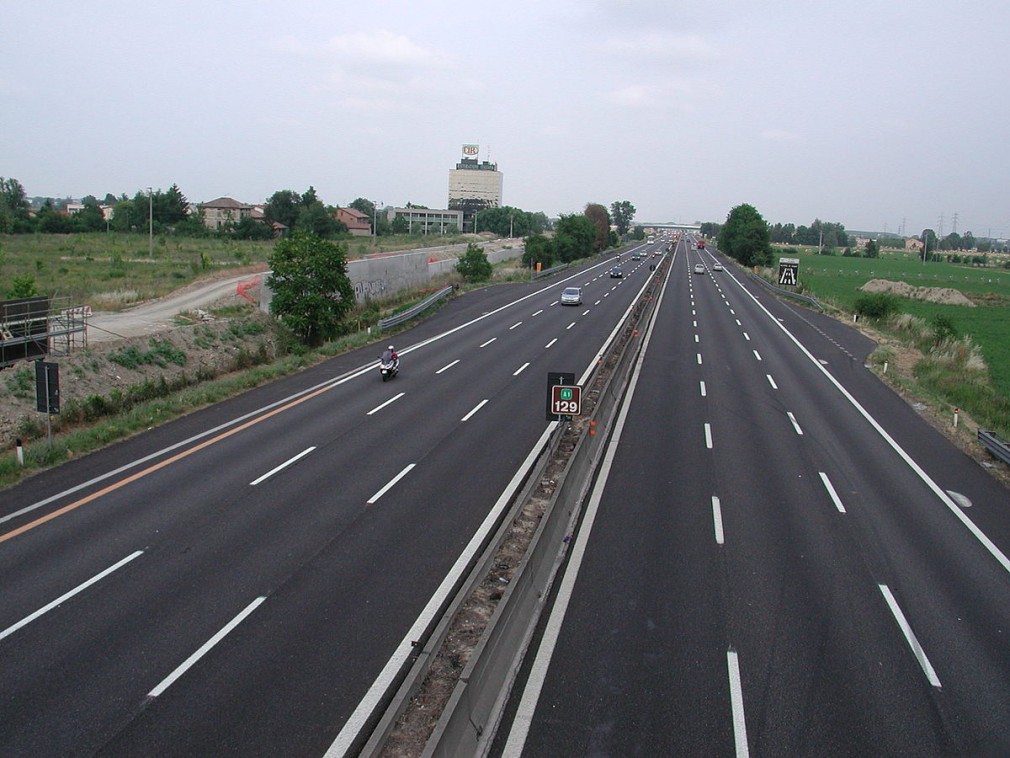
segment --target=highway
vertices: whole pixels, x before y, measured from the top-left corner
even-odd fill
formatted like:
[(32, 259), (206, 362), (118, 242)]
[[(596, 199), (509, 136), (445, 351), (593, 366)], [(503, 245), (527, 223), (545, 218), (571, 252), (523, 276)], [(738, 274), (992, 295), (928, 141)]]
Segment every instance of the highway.
[[(648, 260), (625, 264), (625, 279), (609, 278), (610, 258), (545, 282), (493, 287), (456, 298), (431, 318), (396, 339), (403, 369), (394, 381), (381, 383), (375, 361), (381, 345), (345, 355), (34, 477), (3, 493), (0, 507), (0, 752), (5, 756), (74, 755), (337, 755), (356, 742), (384, 688), (411, 658), (411, 643), (424, 633), (501, 503), (516, 485), (517, 472), (550, 425), (545, 421), (547, 371), (570, 371), (579, 376), (596, 361), (607, 338), (625, 321), (627, 308), (650, 274)], [(557, 301), (564, 286), (583, 286), (583, 305), (563, 308)]]
[[(711, 268), (722, 257), (681, 246), (591, 497), (495, 743), (498, 755), (1006, 755), (1010, 749), (1010, 500), (1005, 489), (942, 437), (862, 366), (870, 342), (831, 319), (779, 302), (728, 265), (723, 273)], [(690, 272), (701, 261), (707, 273)]]

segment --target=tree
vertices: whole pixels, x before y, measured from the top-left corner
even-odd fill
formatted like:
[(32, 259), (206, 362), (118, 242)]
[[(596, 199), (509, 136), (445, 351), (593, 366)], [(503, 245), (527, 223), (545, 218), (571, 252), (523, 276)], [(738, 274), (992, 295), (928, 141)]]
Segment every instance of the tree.
[(610, 208), (613, 221), (617, 228), (617, 232), (618, 236), (623, 238), (628, 232), (631, 227), (631, 221), (633, 220), (636, 210), (634, 206), (628, 201), (616, 201), (612, 203)]
[(867, 243), (864, 252), (864, 257), (869, 258), (879, 258), (879, 247), (876, 241), (871, 239)]
[(284, 190), (273, 193), (264, 206), (264, 218), (269, 222), (276, 222), (284, 225), (290, 229), (294, 229), (300, 208), (301, 198), (299, 194), (291, 190)]
[(554, 243), (555, 260), (564, 263), (568, 263), (591, 255), (597, 232), (596, 224), (583, 214), (561, 215), (555, 228)]
[(270, 226), (257, 219), (247, 216), (243, 216), (238, 222), (227, 225), (227, 229), (235, 239), (252, 240), (269, 240), (274, 237), (273, 230)]
[(177, 184), (173, 184), (165, 193), (159, 191), (154, 198), (154, 217), (163, 225), (173, 226), (187, 217), (189, 204), (187, 198), (182, 193)]
[(308, 231), (296, 230), (292, 237), (277, 242), (269, 261), (272, 272), (267, 283), (274, 293), (270, 310), (307, 345), (315, 346), (338, 335), (341, 322), (355, 304), (354, 288), (347, 274), (346, 245), (327, 241)]
[(491, 277), (493, 268), (482, 248), (478, 245), (472, 242), (467, 244), (467, 250), (457, 263), (455, 269), (466, 280), (470, 282), (484, 281)]
[(74, 214), (71, 218), (71, 223), (74, 231), (81, 232), (103, 231), (106, 227), (105, 219), (101, 210), (95, 203), (85, 203), (84, 208)]
[(635, 226), (631, 233), (631, 238), (638, 241), (645, 239), (645, 235), (644, 228), (640, 226)]
[(539, 263), (542, 269), (550, 267), (554, 259), (554, 252), (552, 242), (541, 234), (533, 234), (525, 238), (524, 243), (524, 252), (522, 258), (523, 265), (529, 267), (534, 267)]
[(770, 244), (770, 232), (767, 224), (758, 211), (751, 205), (743, 204), (732, 208), (718, 235), (718, 246), (721, 251), (731, 256), (745, 266), (770, 265), (772, 261), (772, 254)]
[(409, 234), (410, 230), (410, 225), (408, 220), (403, 216), (396, 216), (391, 224), (391, 230), (393, 234), (401, 235)]
[(602, 205), (594, 203), (588, 203), (584, 211), (584, 215), (593, 223), (595, 230), (595, 238), (592, 245), (593, 252), (601, 252), (610, 246), (610, 216), (606, 208)]
[(509, 206), (483, 209), (477, 213), (477, 228), (483, 231), (489, 231), (501, 237), (524, 237), (532, 232), (531, 214), (520, 209)]
[(922, 252), (922, 260), (925, 261), (929, 260), (929, 256), (938, 249), (938, 241), (936, 233), (931, 229), (924, 229), (921, 234), (920, 239), (924, 244)]
[(701, 224), (700, 225), (700, 234), (704, 237), (710, 239), (718, 238), (721, 228), (720, 224), (713, 222), (706, 222)]
[(331, 211), (325, 207), (321, 201), (315, 200), (309, 204), (302, 207), (299, 211), (295, 228), (310, 231), (324, 239), (330, 239), (348, 231), (346, 225), (336, 219)]
[(28, 231), (30, 227), (29, 205), (24, 188), (17, 179), (0, 177), (0, 233), (15, 233), (21, 231)]

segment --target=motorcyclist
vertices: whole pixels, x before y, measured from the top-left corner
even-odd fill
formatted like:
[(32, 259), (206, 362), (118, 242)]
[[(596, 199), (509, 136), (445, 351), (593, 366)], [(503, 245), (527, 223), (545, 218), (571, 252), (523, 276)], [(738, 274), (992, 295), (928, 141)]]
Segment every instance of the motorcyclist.
[(399, 360), (398, 355), (393, 345), (389, 345), (381, 358), (383, 362), (392, 362), (393, 364), (398, 366), (398, 362)]
[(389, 345), (388, 350), (394, 363), (398, 363), (398, 355), (393, 345)]

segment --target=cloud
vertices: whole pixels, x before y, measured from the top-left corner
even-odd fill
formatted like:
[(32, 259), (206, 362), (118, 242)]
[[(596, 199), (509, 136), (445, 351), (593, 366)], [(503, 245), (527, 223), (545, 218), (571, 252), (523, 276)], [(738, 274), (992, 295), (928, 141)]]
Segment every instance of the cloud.
[(405, 35), (382, 29), (335, 35), (322, 43), (306, 42), (289, 35), (278, 39), (273, 47), (283, 52), (319, 59), (330, 65), (343, 68), (369, 71), (379, 68), (445, 69), (451, 64), (451, 57), (436, 49), (421, 47)]
[(649, 32), (632, 38), (626, 37), (611, 37), (601, 46), (601, 52), (618, 57), (632, 63), (643, 63), (676, 62), (682, 65), (700, 66), (721, 59), (721, 51), (711, 45), (702, 37), (695, 35), (684, 35), (662, 32)]
[(760, 139), (775, 142), (793, 142), (798, 140), (800, 135), (792, 131), (781, 129), (763, 129), (759, 135)]

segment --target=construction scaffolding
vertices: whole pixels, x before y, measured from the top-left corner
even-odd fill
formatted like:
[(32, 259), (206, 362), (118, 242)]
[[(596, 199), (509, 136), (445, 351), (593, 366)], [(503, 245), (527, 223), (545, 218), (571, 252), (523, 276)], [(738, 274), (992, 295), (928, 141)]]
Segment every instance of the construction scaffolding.
[(91, 313), (90, 306), (69, 306), (68, 298), (50, 298), (45, 296), (4, 301), (0, 301), (0, 369), (20, 361), (40, 359), (48, 355), (68, 355), (76, 350), (87, 347), (87, 323)]

